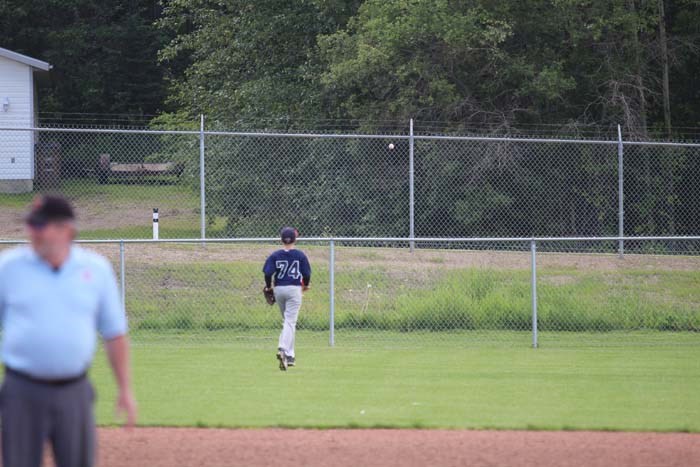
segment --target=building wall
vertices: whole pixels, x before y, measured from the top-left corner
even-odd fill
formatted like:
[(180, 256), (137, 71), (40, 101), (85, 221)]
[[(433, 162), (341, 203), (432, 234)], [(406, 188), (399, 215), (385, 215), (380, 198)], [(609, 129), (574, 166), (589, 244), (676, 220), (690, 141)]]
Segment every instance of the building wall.
[[(0, 128), (27, 128), (33, 126), (34, 110), (33, 70), (28, 66), (0, 56)], [(33, 177), (34, 154), (33, 135), (30, 131), (0, 131), (0, 181), (16, 181), (8, 183), (0, 183), (0, 191), (8, 191), (3, 189), (3, 185), (31, 187), (31, 183), (18, 181), (30, 181)], [(6, 97), (11, 101), (7, 112), (3, 111), (2, 105)]]

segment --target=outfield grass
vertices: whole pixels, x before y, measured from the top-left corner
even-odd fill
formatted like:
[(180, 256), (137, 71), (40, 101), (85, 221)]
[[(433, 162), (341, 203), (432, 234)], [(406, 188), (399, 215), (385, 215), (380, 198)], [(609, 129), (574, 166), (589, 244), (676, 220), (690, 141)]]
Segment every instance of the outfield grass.
[[(616, 347), (570, 347), (540, 348), (464, 345), (411, 348), (410, 342), (402, 338), (393, 342), (391, 335), (376, 336), (384, 345), (368, 346), (348, 335), (344, 344), (331, 349), (324, 344), (327, 334), (303, 332), (298, 337), (298, 366), (285, 373), (278, 371), (274, 357), (275, 336), (260, 337), (257, 341), (222, 336), (201, 344), (186, 335), (137, 336), (133, 352), (135, 388), (140, 407), (141, 425), (233, 427), (434, 427), (457, 428), (700, 431), (700, 345), (679, 345), (696, 338), (691, 335), (664, 333), (658, 345), (651, 347), (630, 346)], [(97, 411), (99, 424), (113, 424), (114, 385), (102, 354), (98, 356), (92, 375), (99, 393)]]

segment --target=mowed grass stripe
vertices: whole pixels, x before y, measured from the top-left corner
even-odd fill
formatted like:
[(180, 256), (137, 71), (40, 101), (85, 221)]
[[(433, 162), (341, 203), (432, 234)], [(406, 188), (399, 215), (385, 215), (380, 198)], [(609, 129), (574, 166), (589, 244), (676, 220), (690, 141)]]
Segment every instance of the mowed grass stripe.
[[(642, 347), (612, 347), (502, 348), (486, 346), (412, 349), (398, 342), (397, 348), (305, 346), (304, 336), (300, 336), (298, 355), (299, 366), (284, 374), (275, 367), (273, 335), (267, 348), (258, 348), (236, 341), (180, 347), (168, 344), (142, 343), (134, 346), (134, 379), (143, 425), (249, 427), (424, 427), (526, 429), (586, 429), (660, 431), (700, 431), (700, 404), (696, 403), (700, 387), (700, 346), (673, 346), (674, 333), (666, 333), (668, 346)], [(98, 419), (101, 424), (113, 424), (114, 384), (101, 354), (91, 374), (99, 391)]]

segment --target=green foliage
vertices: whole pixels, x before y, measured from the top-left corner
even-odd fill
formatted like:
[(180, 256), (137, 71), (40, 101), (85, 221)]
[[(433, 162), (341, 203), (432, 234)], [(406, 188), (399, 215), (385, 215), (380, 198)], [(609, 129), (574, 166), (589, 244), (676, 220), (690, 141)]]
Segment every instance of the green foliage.
[[(291, 2), (235, 0), (180, 0), (124, 2), (12, 0), (0, 3), (0, 45), (47, 60), (54, 65), (48, 88), (41, 91), (41, 110), (64, 112), (152, 113), (168, 109), (150, 123), (153, 128), (198, 128), (196, 115), (207, 115), (207, 129), (321, 128), (329, 119), (368, 131), (383, 130), (388, 121), (448, 122), (444, 130), (529, 131), (530, 125), (551, 124), (570, 135), (593, 123), (606, 127), (622, 123), (626, 137), (645, 138), (663, 125), (658, 31), (661, 20), (667, 26), (671, 73), (671, 107), (675, 126), (697, 126), (700, 121), (696, 80), (700, 64), (699, 1), (665, 1), (666, 18), (660, 18), (657, 1), (625, 0), (586, 2), (579, 0), (523, 1), (447, 0), (304, 0)], [(286, 220), (269, 216), (271, 205), (313, 234), (405, 235), (405, 185), (394, 174), (406, 175), (405, 147), (394, 161), (348, 143), (294, 141), (281, 148), (258, 140), (236, 141), (213, 137), (207, 144), (210, 222), (226, 219), (225, 234), (265, 234)], [(569, 158), (551, 158), (551, 152), (505, 145), (492, 149), (477, 145), (471, 150), (435, 144), (421, 146), (416, 166), (420, 235), (602, 235), (616, 233), (616, 207), (610, 203), (610, 183), (615, 174), (614, 154), (604, 157), (592, 148), (573, 148)], [(628, 234), (692, 234), (698, 231), (697, 219), (677, 212), (700, 201), (697, 179), (699, 157), (687, 151), (664, 157), (627, 147), (626, 188), (639, 196), (626, 198)], [(132, 148), (142, 142), (112, 135), (93, 135), (80, 141), (62, 141), (64, 168), (72, 176), (81, 176), (94, 167), (99, 152), (109, 152), (117, 161), (182, 161), (186, 168), (182, 181), (196, 192), (199, 188), (197, 139), (165, 136), (137, 155)], [(303, 174), (304, 180), (285, 187), (285, 197), (277, 196), (273, 184), (291, 174)], [(527, 201), (538, 197), (555, 201), (550, 211), (539, 209)], [(367, 179), (366, 187), (347, 179), (347, 174)], [(330, 226), (329, 218), (340, 213), (342, 227)], [(500, 231), (481, 229), (500, 218)], [(376, 197), (383, 201), (381, 210), (367, 203)], [(231, 159), (245, 162), (245, 168), (232, 168)], [(552, 190), (552, 179), (563, 189)]]
[[(161, 52), (161, 58), (173, 73), (173, 103), (239, 126), (263, 126), (272, 118), (279, 127), (293, 120), (340, 118), (382, 121), (415, 118), (421, 121), (449, 121), (458, 126), (475, 124), (509, 128), (534, 123), (624, 123), (634, 134), (643, 134), (659, 124), (658, 17), (657, 2), (618, 0), (611, 2), (581, 2), (577, 0), (491, 2), (476, 0), (349, 0), (292, 2), (281, 5), (277, 2), (180, 0), (168, 2), (159, 25), (175, 37)], [(680, 96), (693, 92), (687, 78), (698, 65), (697, 50), (698, 31), (691, 19), (698, 15), (698, 2), (665, 2), (673, 67), (682, 77), (673, 88), (673, 107), (681, 107), (683, 118), (693, 113)], [(684, 122), (696, 125), (698, 116)]]
[(666, 17), (660, 20), (656, 1), (624, 0), (589, 2), (574, 0), (488, 2), (484, 0), (306, 0), (293, 2), (234, 0), (98, 1), (92, 0), (47, 1), (11, 0), (0, 3), (0, 44), (53, 63), (49, 88), (41, 91), (43, 111), (105, 113), (154, 113), (163, 110), (167, 91), (171, 111), (187, 115), (208, 114), (211, 125), (261, 127), (272, 121), (278, 127), (305, 120), (310, 125), (327, 118), (448, 120), (456, 126), (486, 125), (492, 128), (511, 128), (534, 123), (624, 123), (636, 136), (659, 127), (663, 119), (661, 113), (658, 26), (665, 19), (671, 63), (671, 106), (677, 126), (699, 124), (694, 79), (699, 67), (697, 18), (700, 6), (696, 0), (665, 1)]
[(382, 1), (369, 1), (363, 3), (356, 17), (351, 20), (347, 29), (319, 38), (319, 51), (328, 67), (322, 76), (322, 82), (327, 90), (327, 97), (349, 116), (355, 118), (383, 119), (388, 118), (405, 119), (411, 116), (426, 120), (451, 120), (460, 115), (460, 108), (471, 104), (465, 98), (479, 89), (493, 84), (485, 79), (489, 74), (477, 72), (507, 65), (500, 47), (512, 32), (510, 26), (481, 7), (463, 5), (455, 9), (453, 2), (442, 0), (428, 2)]
[(204, 113), (216, 120), (229, 123), (272, 118), (302, 118), (319, 112), (319, 104), (312, 77), (316, 66), (313, 52), (317, 35), (334, 30), (340, 21), (347, 17), (355, 1), (335, 2), (310, 1), (284, 2), (265, 0), (253, 2), (240, 0), (213, 1), (203, 0), (180, 0), (166, 3), (164, 15), (158, 23), (161, 29), (177, 35), (160, 53), (162, 63), (181, 71), (173, 82), (171, 98), (173, 103), (198, 113)]
[[(209, 114), (208, 128), (318, 127), (326, 119), (363, 120), (362, 131), (382, 130), (385, 121), (449, 121), (448, 129), (479, 128), (503, 133), (533, 124), (554, 124), (570, 134), (580, 126), (621, 124), (632, 137), (645, 137), (661, 124), (657, 29), (659, 24), (657, 1), (582, 2), (578, 0), (489, 2), (477, 0), (397, 0), (272, 2), (180, 0), (167, 3), (159, 26), (175, 37), (161, 52), (162, 63), (171, 70), (173, 104), (184, 111)], [(420, 235), (603, 235), (616, 233), (616, 207), (610, 202), (616, 167), (614, 158), (592, 147), (564, 148), (568, 157), (551, 158), (552, 150), (475, 145), (474, 153), (456, 147), (422, 144), (417, 162)], [(246, 142), (208, 144), (217, 173), (225, 179), (212, 188), (210, 200), (217, 215), (228, 218), (228, 234), (259, 233), (285, 220), (269, 218), (270, 207), (280, 200), (269, 187), (281, 174), (304, 173), (304, 185), (316, 188), (287, 187), (291, 198), (280, 209), (313, 234), (331, 233), (325, 219), (340, 212), (345, 220), (341, 234), (406, 235), (392, 214), (373, 212), (358, 198), (352, 183), (323, 174), (320, 168), (345, 168), (345, 161), (359, 161), (350, 145), (317, 157), (317, 147), (329, 147), (326, 143), (291, 142), (279, 152), (253, 140)], [(628, 233), (694, 233), (698, 226), (676, 218), (675, 209), (698, 198), (692, 179), (695, 158), (674, 158), (671, 162), (628, 166), (629, 186), (639, 186), (646, 195), (629, 201)], [(679, 96), (695, 97), (688, 70), (697, 70), (698, 31), (689, 19), (698, 13), (698, 2), (666, 2), (673, 70), (685, 78), (672, 82), (673, 99), (691, 126), (700, 121)], [(371, 182), (364, 199), (381, 192), (385, 206), (395, 206), (403, 191), (382, 192)], [(560, 204), (549, 210), (539, 209), (528, 201), (540, 197)], [(231, 159), (251, 161), (250, 171), (230, 168)], [(390, 220), (377, 231), (374, 223), (380, 215)], [(491, 228), (494, 219), (500, 219), (498, 232)], [(563, 189), (553, 190), (552, 179)], [(672, 180), (657, 180), (663, 174)]]
[(64, 0), (10, 0), (0, 2), (0, 46), (47, 61), (54, 66), (49, 75), (48, 85), (41, 88), (39, 107), (41, 111), (63, 113), (152, 114), (162, 109), (165, 92), (162, 69), (157, 64), (157, 51), (168, 41), (165, 33), (153, 26), (153, 22), (160, 13), (158, 2), (151, 0), (128, 1)]

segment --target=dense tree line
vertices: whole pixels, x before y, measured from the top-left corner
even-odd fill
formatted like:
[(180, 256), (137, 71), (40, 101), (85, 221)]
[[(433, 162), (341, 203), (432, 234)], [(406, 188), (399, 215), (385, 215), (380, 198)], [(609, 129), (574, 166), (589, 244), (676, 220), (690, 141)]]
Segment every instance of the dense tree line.
[(175, 38), (161, 51), (162, 64), (173, 72), (172, 102), (178, 107), (243, 124), (266, 118), (297, 120), (319, 119), (390, 120), (448, 121), (457, 126), (477, 125), (493, 129), (524, 127), (531, 124), (584, 125), (624, 124), (628, 132), (644, 137), (652, 129), (670, 135), (674, 127), (697, 126), (700, 119), (697, 79), (699, 72), (700, 1), (694, 0), (526, 0), (493, 2), (482, 0), (306, 0), (293, 2), (228, 0), (184, 0), (167, 2), (159, 26)]
[[(194, 125), (196, 114), (207, 114), (209, 128), (323, 128), (329, 121), (365, 131), (385, 131), (412, 117), (423, 126), (438, 125), (441, 131), (523, 133), (542, 126), (567, 136), (609, 130), (622, 123), (626, 138), (677, 137), (700, 124), (700, 0), (295, 0), (259, 0), (68, 1), (8, 0), (0, 4), (0, 45), (54, 63), (49, 89), (41, 94), (43, 111), (159, 114), (152, 126)], [(425, 144), (416, 146), (416, 213), (421, 235), (589, 235), (617, 233), (615, 148), (452, 145)], [(208, 213), (228, 219), (227, 234), (264, 234), (284, 219), (272, 219), (270, 212), (292, 214), (309, 234), (372, 235), (406, 235), (407, 193), (405, 146), (387, 155), (383, 141), (364, 145), (357, 142), (230, 140), (212, 138), (207, 143), (209, 172)], [(700, 161), (697, 151), (630, 148), (627, 163), (627, 234), (699, 233), (698, 216)], [(154, 158), (181, 158), (189, 163), (188, 173), (197, 173), (190, 149), (162, 151)], [(281, 194), (278, 180), (286, 180)]]
[(449, 122), (454, 126), (511, 129), (536, 124), (553, 124), (561, 126), (623, 124), (638, 137), (658, 129), (666, 135), (676, 129), (700, 124), (698, 78), (700, 71), (700, 0), (502, 0), (300, 0), (295, 2), (234, 0), (6, 0), (0, 3), (0, 45), (53, 63), (49, 89), (41, 94), (43, 111), (105, 113), (205, 113), (223, 122), (254, 126), (265, 121), (320, 121), (324, 120), (403, 121), (410, 117), (425, 122)]
[[(308, 0), (295, 2), (186, 0), (168, 3), (158, 25), (175, 37), (161, 52), (161, 60), (172, 72), (171, 102), (178, 108), (206, 114), (222, 125), (236, 128), (294, 125), (316, 126), (325, 119), (364, 122), (364, 130), (378, 130), (397, 120), (451, 122), (442, 128), (509, 133), (545, 124), (570, 136), (590, 127), (609, 128), (622, 123), (626, 138), (672, 137), (675, 127), (696, 126), (699, 119), (697, 90), (700, 1), (638, 0), (590, 1), (572, 0), (527, 0), (494, 2), (475, 0)], [(425, 143), (417, 146), (417, 222), (419, 235), (611, 235), (617, 233), (616, 157), (615, 147), (510, 145), (441, 145)], [(228, 182), (211, 186), (209, 197), (219, 215), (228, 217), (230, 234), (258, 234), (278, 222), (270, 213), (293, 213), (312, 234), (407, 235), (406, 160), (378, 149), (343, 142), (319, 152), (323, 144), (284, 141), (271, 146), (241, 142), (211, 151), (219, 174)], [(696, 152), (632, 148), (628, 160), (627, 234), (693, 233), (700, 228), (693, 206), (700, 199), (696, 182), (699, 157)], [(274, 193), (275, 180), (284, 180), (285, 197)]]
[(167, 91), (164, 68), (158, 64), (158, 50), (166, 45), (171, 38), (153, 23), (162, 15), (162, 9), (157, 0), (2, 0), (0, 4), (0, 46), (18, 52), (49, 62), (54, 66), (46, 80), (42, 80), (39, 107), (41, 112), (57, 114), (53, 120), (72, 122), (78, 114), (97, 114), (103, 117), (108, 114), (151, 115), (162, 111)]

